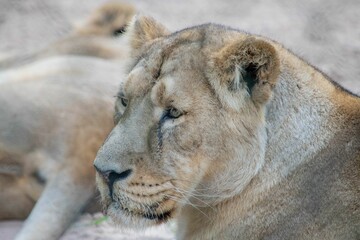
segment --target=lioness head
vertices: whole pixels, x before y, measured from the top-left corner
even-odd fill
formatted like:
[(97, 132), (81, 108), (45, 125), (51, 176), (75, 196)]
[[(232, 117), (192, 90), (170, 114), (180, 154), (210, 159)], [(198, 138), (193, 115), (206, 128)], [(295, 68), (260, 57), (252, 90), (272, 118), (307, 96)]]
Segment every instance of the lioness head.
[(147, 226), (163, 222), (179, 213), (184, 206), (214, 205), (241, 192), (262, 165), (266, 138), (264, 112), (279, 74), (279, 62), (276, 50), (270, 43), (263, 39), (217, 25), (209, 24), (187, 29), (171, 34), (161, 25), (150, 18), (141, 16), (134, 19), (129, 29), (132, 57), (129, 73), (118, 94), (116, 105), (117, 112), (125, 109), (124, 115), (115, 114), (116, 125), (99, 151), (95, 163), (97, 171), (97, 181), (105, 211), (117, 222), (130, 226)]
[(100, 7), (95, 10), (86, 21), (76, 28), (75, 32), (78, 34), (85, 35), (110, 36), (116, 36), (120, 35), (125, 32), (126, 25), (132, 18), (136, 11), (134, 7), (130, 4), (122, 3), (114, 1), (109, 1), (111, 2), (106, 3)]

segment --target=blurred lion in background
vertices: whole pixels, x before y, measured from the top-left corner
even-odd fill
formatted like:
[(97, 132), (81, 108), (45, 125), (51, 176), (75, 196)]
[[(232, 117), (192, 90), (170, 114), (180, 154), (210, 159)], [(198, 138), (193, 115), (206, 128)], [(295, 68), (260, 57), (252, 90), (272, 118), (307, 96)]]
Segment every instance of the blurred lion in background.
[[(67, 37), (28, 58), (16, 57), (4, 64), (9, 67), (0, 72), (0, 190), (0, 220), (19, 219), (28, 219), (16, 239), (58, 239), (65, 230), (94, 197), (96, 192), (93, 162), (98, 149), (113, 126), (113, 98), (122, 75), (121, 62), (125, 55), (121, 48), (122, 43), (121, 36), (128, 21), (135, 12), (133, 6), (111, 2), (97, 9), (85, 23), (76, 29)], [(96, 205), (92, 204), (87, 208), (98, 209)], [(111, 61), (107, 59), (117, 59), (118, 61)]]
[(97, 9), (84, 21), (76, 26), (68, 36), (55, 42), (42, 50), (25, 54), (12, 56), (5, 58), (0, 61), (0, 70), (5, 70), (11, 68), (16, 67), (44, 58), (62, 55), (81, 55), (97, 57), (107, 59), (113, 59), (125, 57), (126, 53), (126, 49), (124, 46), (124, 41), (121, 41), (121, 36), (124, 32), (127, 24), (135, 13), (135, 8), (131, 5), (125, 3), (113, 2), (108, 2)]

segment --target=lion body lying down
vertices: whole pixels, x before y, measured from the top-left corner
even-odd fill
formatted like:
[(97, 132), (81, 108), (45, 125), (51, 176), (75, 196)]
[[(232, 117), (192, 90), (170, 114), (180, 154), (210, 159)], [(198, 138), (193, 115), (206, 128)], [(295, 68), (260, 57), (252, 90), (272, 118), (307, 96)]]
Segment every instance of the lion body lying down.
[[(59, 57), (43, 60), (27, 67), (28, 72), (32, 70), (36, 76), (35, 80), (28, 74), (22, 75), (20, 68), (16, 81), (12, 79), (1, 84), (0, 93), (0, 187), (2, 191), (0, 198), (0, 219), (24, 219), (31, 213), (17, 239), (57, 239), (77, 215), (94, 196), (95, 192), (94, 179), (95, 175), (92, 162), (98, 149), (113, 125), (112, 116), (113, 107), (112, 100), (119, 81), (120, 70), (118, 65), (100, 59), (83, 57)], [(0, 73), (1, 78), (6, 73)], [(52, 70), (47, 73), (45, 69)], [(36, 75), (38, 71), (42, 75)]]
[[(11, 219), (28, 219), (16, 239), (58, 239), (79, 213), (86, 206), (88, 201), (94, 200), (95, 190), (95, 174), (92, 163), (98, 149), (113, 125), (113, 98), (122, 75), (121, 62), (126, 54), (121, 38), (113, 36), (122, 34), (129, 17), (135, 12), (131, 6), (122, 4), (108, 3), (99, 8), (89, 19), (70, 36), (51, 45), (42, 51), (28, 56), (16, 56), (0, 64), (5, 69), (0, 72), (0, 190), (0, 220)], [(116, 62), (103, 60), (116, 58)]]
[(174, 217), (178, 218), (178, 239), (358, 239), (360, 234), (360, 98), (345, 91), (327, 79), (324, 75), (277, 43), (259, 36), (255, 36), (214, 24), (203, 25), (187, 29), (171, 34), (160, 24), (150, 18), (140, 17), (134, 20), (129, 30), (132, 50), (132, 61), (129, 68), (129, 75), (120, 89), (117, 102), (118, 109), (125, 109), (124, 116), (115, 118), (117, 124), (96, 156), (97, 182), (105, 209), (115, 222), (136, 228), (160, 224)]

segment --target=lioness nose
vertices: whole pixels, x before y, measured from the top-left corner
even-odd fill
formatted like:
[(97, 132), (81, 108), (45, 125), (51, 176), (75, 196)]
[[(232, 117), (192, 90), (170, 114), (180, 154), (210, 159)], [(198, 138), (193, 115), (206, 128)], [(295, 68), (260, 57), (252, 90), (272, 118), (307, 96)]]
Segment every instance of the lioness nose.
[(109, 186), (110, 187), (112, 187), (113, 183), (118, 180), (123, 180), (127, 178), (132, 172), (132, 170), (130, 169), (128, 169), (120, 173), (117, 172), (112, 170), (103, 171), (99, 169), (99, 168), (95, 166), (95, 168), (99, 174), (103, 175), (102, 176)]

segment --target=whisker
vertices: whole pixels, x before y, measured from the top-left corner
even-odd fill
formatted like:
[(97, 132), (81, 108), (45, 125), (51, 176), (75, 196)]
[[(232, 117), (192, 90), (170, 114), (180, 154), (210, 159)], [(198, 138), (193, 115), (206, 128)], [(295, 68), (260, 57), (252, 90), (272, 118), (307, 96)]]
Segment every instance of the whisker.
[[(190, 202), (188, 202), (188, 204), (197, 210), (210, 220), (211, 220), (209, 216), (202, 211), (196, 206)], [(183, 193), (179, 192), (182, 196), (183, 195), (184, 199), (186, 199), (185, 195), (181, 194)]]
[[(195, 189), (191, 191), (192, 192), (182, 189), (181, 190), (188, 194), (191, 194), (193, 196), (204, 197), (213, 198), (217, 198), (220, 196), (216, 195), (213, 195), (205, 194), (198, 192), (199, 191)], [(177, 188), (181, 189), (178, 187), (177, 187)], [(176, 188), (175, 185), (174, 187)]]
[[(169, 181), (176, 181), (180, 182), (180, 181), (184, 182), (188, 182), (193, 184), (196, 185), (200, 185), (200, 186), (204, 184), (194, 182), (189, 180), (179, 179), (172, 179)], [(206, 188), (197, 188), (197, 190), (212, 190), (212, 188), (208, 187)], [(219, 196), (215, 196), (213, 197), (217, 197)]]
[(184, 194), (182, 193), (184, 193), (195, 199), (199, 201), (208, 207), (215, 211), (214, 207), (204, 201), (199, 198), (195, 196), (194, 195), (192, 192), (187, 191), (183, 189), (180, 189), (175, 187), (175, 188), (177, 191), (178, 192), (184, 196)]

